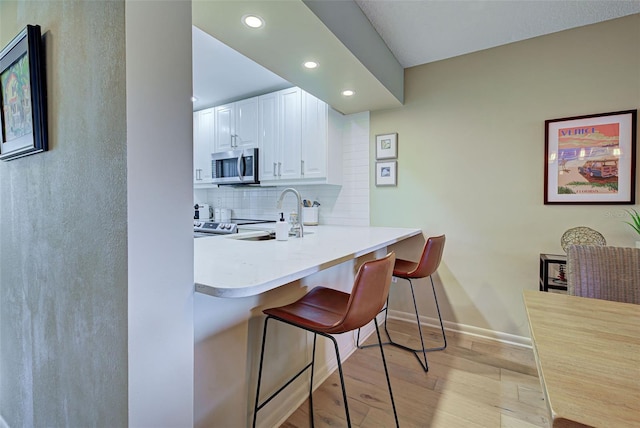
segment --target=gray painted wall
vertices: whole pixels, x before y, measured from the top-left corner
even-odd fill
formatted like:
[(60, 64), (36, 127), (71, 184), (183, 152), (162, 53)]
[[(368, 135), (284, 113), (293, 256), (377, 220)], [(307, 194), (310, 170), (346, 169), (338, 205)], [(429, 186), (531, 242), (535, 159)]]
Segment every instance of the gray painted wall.
[(127, 426), (127, 270), (126, 129), (124, 1), (26, 1), (8, 2), (4, 0), (0, 4), (0, 45), (5, 46), (27, 23), (41, 25), (46, 44), (50, 152), (0, 163), (0, 414), (10, 426)]

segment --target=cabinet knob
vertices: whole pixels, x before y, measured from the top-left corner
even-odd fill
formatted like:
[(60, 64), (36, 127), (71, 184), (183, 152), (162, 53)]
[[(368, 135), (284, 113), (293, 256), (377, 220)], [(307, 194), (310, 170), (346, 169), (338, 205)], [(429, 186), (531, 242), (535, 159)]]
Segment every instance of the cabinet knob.
[(277, 164), (275, 161), (273, 164), (273, 176), (276, 177), (277, 175)]

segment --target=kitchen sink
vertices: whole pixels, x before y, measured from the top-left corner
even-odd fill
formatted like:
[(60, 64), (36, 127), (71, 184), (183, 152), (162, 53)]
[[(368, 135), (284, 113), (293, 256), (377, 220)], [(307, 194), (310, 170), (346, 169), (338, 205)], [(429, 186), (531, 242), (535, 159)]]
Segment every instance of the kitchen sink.
[[(262, 231), (264, 232), (253, 233), (249, 235), (245, 236), (229, 236), (229, 239), (239, 240), (246, 241), (266, 241), (275, 239), (275, 232), (271, 231)], [(305, 235), (309, 234), (313, 234), (313, 232), (305, 232)], [(289, 239), (297, 239), (290, 236)]]
[(247, 241), (261, 241), (274, 240), (275, 238), (275, 233), (268, 233), (270, 234), (254, 236), (240, 237), (234, 239), (240, 240)]
[(245, 241), (260, 241), (275, 240), (275, 232), (271, 231), (255, 231), (246, 234), (244, 233), (239, 235), (232, 235), (227, 237), (230, 239)]

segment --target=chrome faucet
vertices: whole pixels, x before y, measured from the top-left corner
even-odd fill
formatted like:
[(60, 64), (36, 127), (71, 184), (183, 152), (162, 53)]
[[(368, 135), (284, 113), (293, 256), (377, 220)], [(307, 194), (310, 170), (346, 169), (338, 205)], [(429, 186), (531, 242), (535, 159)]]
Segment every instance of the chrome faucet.
[[(297, 220), (299, 228), (296, 230), (295, 235), (300, 238), (303, 237), (303, 227), (301, 214), (302, 201), (301, 197), (299, 193), (296, 189), (292, 188), (287, 188), (282, 191), (277, 202), (277, 209), (280, 210), (282, 209), (282, 202), (284, 197), (286, 193), (292, 193), (296, 196), (297, 200)], [(292, 225), (292, 229), (296, 229), (295, 224)]]

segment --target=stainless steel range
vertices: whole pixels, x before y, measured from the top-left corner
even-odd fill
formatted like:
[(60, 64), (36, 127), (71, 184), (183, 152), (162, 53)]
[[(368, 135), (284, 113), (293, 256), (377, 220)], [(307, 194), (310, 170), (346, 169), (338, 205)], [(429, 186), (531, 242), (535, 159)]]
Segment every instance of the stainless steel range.
[(194, 220), (194, 232), (206, 233), (211, 234), (228, 234), (237, 233), (237, 225), (232, 223), (224, 223)]
[(194, 238), (216, 235), (225, 235), (238, 233), (238, 225), (270, 223), (274, 221), (268, 220), (238, 219), (231, 219), (231, 222), (226, 223), (201, 220), (194, 220)]

